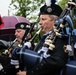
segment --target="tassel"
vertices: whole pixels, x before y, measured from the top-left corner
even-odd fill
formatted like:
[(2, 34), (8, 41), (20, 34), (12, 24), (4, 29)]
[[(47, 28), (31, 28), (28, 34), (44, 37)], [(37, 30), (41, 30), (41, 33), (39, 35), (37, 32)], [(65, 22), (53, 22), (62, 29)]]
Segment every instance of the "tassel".
[(67, 45), (66, 50), (71, 51), (72, 51), (72, 49), (71, 45)]

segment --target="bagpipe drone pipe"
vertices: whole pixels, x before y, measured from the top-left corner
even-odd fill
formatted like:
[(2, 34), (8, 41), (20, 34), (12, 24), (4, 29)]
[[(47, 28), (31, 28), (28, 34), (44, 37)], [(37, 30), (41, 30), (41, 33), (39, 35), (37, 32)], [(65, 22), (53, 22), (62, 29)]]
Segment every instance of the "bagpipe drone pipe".
[[(11, 54), (13, 45), (17, 40), (18, 39), (15, 39), (10, 46), (8, 46), (5, 50), (5, 51), (0, 54), (0, 75), (16, 75), (16, 73), (20, 70), (14, 66), (10, 64), (10, 59), (9, 55)], [(4, 46), (6, 47), (5, 44)], [(3, 43), (5, 43), (4, 41)]]
[[(24, 67), (26, 64), (28, 69), (31, 68), (42, 60), (42, 57), (40, 56), (41, 55), (36, 52), (32, 50), (30, 50), (26, 44), (26, 41), (23, 46), (20, 48), (19, 47), (15, 48), (12, 52), (12, 55), (11, 64), (16, 65), (20, 65), (20, 71), (22, 66), (19, 64), (22, 64), (23, 66)], [(41, 27), (36, 33), (29, 41), (30, 42), (32, 42), (35, 38), (38, 34), (39, 36), (39, 34), (41, 30)], [(23, 70), (25, 68), (21, 69)], [(16, 64), (14, 63), (17, 62)], [(27, 58), (27, 62), (26, 60)], [(31, 60), (31, 58), (32, 58), (32, 59)], [(25, 61), (24, 62), (24, 60), (25, 60)], [(19, 61), (19, 62), (18, 63), (18, 61)], [(29, 64), (30, 64), (30, 65), (29, 66)]]
[[(11, 65), (10, 63), (10, 59), (12, 59), (8, 56), (11, 52), (10, 49), (12, 46), (17, 40), (16, 38), (12, 43), (10, 47), (6, 50), (5, 51), (2, 55), (1, 53), (0, 60), (0, 62), (2, 67), (0, 71), (0, 75), (16, 75), (16, 73), (20, 70), (21, 70), (22, 65), (21, 64), (19, 68), (19, 65)], [(30, 28), (30, 30), (29, 30), (27, 35), (24, 40), (26, 42), (28, 39), (28, 35), (31, 34), (32, 30), (35, 30), (33, 29), (35, 24), (34, 22)], [(38, 34), (39, 36), (39, 34), (41, 30), (40, 28), (36, 33), (30, 40), (31, 43)], [(16, 48), (15, 50), (18, 50), (20, 53), (19, 49), (20, 51), (21, 49), (19, 46), (18, 49)], [(22, 46), (22, 48), (23, 48), (23, 47)], [(24, 50), (25, 50), (25, 49), (24, 48)], [(8, 50), (8, 51), (7, 52), (7, 50)], [(27, 50), (26, 49), (26, 51), (27, 51)], [(14, 64), (15, 64), (15, 63), (14, 62)]]

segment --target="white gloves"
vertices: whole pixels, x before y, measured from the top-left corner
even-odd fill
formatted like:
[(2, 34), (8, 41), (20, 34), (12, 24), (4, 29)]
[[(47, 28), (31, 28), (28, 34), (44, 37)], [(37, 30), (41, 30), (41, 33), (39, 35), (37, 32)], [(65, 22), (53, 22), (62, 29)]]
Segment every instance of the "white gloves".
[(26, 42), (25, 41), (24, 46), (28, 46), (26, 47), (31, 48), (31, 43), (30, 42)]
[(43, 47), (38, 51), (38, 53), (42, 52), (40, 51), (47, 52), (48, 48), (47, 47)]
[(0, 72), (3, 68), (2, 64), (1, 63), (0, 66)]
[(47, 54), (48, 48), (46, 47), (42, 47), (38, 52), (38, 53), (43, 52), (41, 55), (42, 57), (46, 58), (50, 56), (51, 55)]
[(72, 46), (71, 45), (67, 45), (66, 50), (71, 51), (72, 51)]
[(76, 48), (76, 42), (74, 45), (74, 48)]

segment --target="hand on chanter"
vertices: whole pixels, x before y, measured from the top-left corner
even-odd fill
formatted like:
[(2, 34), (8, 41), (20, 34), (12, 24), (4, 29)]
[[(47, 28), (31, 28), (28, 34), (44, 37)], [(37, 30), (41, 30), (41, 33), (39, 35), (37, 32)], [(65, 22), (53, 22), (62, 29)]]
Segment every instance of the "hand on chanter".
[(26, 75), (26, 71), (21, 71), (17, 72), (17, 74), (15, 75)]
[(31, 48), (31, 42), (26, 42), (25, 41), (24, 46), (28, 46), (26, 47)]

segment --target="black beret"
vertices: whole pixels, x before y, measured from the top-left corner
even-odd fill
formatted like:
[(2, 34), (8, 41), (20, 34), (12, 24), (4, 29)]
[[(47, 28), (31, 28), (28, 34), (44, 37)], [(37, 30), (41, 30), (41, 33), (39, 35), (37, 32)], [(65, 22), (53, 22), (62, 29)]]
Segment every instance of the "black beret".
[(45, 5), (40, 8), (40, 12), (39, 16), (42, 14), (48, 14), (53, 15), (60, 16), (60, 15), (62, 11), (61, 7), (59, 5), (55, 4), (54, 5), (52, 4), (49, 6), (47, 6)]
[(30, 25), (26, 23), (22, 22), (19, 22), (21, 23), (17, 23), (15, 26), (15, 29), (29, 29), (30, 27)]

